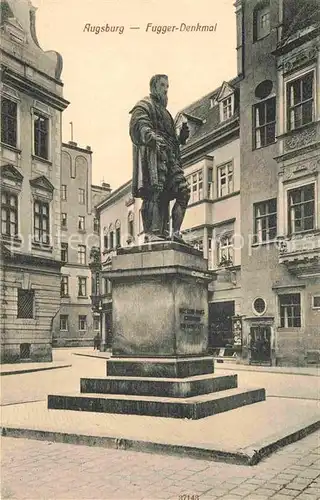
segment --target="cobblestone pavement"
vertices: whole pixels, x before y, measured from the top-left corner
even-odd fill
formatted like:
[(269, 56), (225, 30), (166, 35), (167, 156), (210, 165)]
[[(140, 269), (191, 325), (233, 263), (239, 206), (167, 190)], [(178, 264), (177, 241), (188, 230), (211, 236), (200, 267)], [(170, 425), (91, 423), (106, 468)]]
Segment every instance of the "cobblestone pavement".
[(2, 499), (47, 500), (96, 499), (94, 500), (132, 499), (208, 500), (212, 499), (237, 500), (243, 499), (250, 500), (289, 500), (295, 498), (302, 500), (313, 500), (320, 499), (320, 431), (284, 448), (254, 467), (234, 465), (186, 458), (83, 446), (10, 438), (2, 438)]

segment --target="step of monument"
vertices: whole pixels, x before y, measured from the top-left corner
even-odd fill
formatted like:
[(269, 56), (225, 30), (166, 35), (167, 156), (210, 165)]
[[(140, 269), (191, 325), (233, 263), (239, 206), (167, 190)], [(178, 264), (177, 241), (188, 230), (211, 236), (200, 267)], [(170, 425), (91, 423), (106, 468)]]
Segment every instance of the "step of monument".
[(150, 396), (143, 396), (100, 394), (90, 395), (86, 394), (62, 395), (48, 395), (48, 409), (53, 409), (83, 411), (105, 413), (142, 415), (175, 418), (185, 418), (195, 420), (265, 400), (265, 389), (261, 388), (255, 389), (251, 388), (246, 390), (237, 388), (215, 393), (181, 399)]
[(178, 398), (184, 398), (221, 391), (237, 387), (237, 375), (218, 375), (208, 374), (206, 375), (201, 375), (185, 378), (177, 378), (113, 377), (109, 376), (105, 378), (81, 378), (80, 383), (80, 389), (81, 393), (126, 394), (131, 395), (154, 396), (160, 396)]
[(213, 374), (214, 370), (214, 363), (213, 356), (204, 355), (204, 356), (183, 357), (151, 358), (142, 357), (140, 358), (123, 358), (111, 357), (107, 362), (107, 376), (113, 376), (140, 377), (169, 377), (180, 378), (189, 377), (206, 374)]

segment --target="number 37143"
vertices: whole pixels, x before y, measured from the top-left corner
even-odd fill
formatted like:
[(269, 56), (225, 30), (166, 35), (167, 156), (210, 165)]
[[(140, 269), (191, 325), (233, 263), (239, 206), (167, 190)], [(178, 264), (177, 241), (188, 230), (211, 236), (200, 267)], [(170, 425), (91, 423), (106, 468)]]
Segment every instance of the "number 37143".
[(200, 500), (200, 496), (199, 495), (191, 494), (193, 495), (187, 494), (181, 494), (183, 495), (179, 495), (179, 500)]

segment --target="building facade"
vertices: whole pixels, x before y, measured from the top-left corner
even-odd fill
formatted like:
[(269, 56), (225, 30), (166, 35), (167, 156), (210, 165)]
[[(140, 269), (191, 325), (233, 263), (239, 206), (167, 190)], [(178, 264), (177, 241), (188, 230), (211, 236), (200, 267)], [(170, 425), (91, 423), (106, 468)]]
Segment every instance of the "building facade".
[(320, 138), (319, 61), (319, 33), (320, 23), (318, 2), (305, 0), (249, 1), (244, 0), (236, 2), (238, 43), (238, 71), (240, 80), (241, 208), (241, 224), (243, 239), (241, 259), (242, 304), (244, 349), (243, 356), (248, 362), (303, 365), (320, 361), (319, 340), (320, 326), (319, 203)]
[(175, 119), (178, 131), (183, 122), (187, 122), (190, 131), (190, 135), (186, 145), (181, 149), (184, 172), (190, 185), (191, 195), (183, 225), (184, 238), (190, 244), (203, 251), (203, 255), (208, 261), (208, 269), (212, 272), (213, 280), (209, 287), (209, 344), (211, 349), (227, 347), (241, 351), (241, 338), (235, 335), (234, 328), (235, 320), (241, 312), (241, 260), (240, 195), (240, 153), (239, 130), (239, 79), (235, 78), (229, 82), (225, 82), (217, 89), (181, 111)]
[(1, 238), (1, 362), (15, 362), (20, 360), (47, 361), (52, 360), (52, 322), (60, 307), (60, 222), (61, 126), (62, 112), (69, 104), (63, 97), (63, 85), (61, 79), (62, 57), (54, 51), (44, 52), (38, 44), (35, 27), (35, 10), (29, 1), (22, 2), (4, 1), (1, 5), (1, 148), (1, 205), (2, 213)]
[(81, 148), (75, 142), (71, 141), (62, 145), (61, 190), (61, 285), (60, 289), (61, 301), (61, 308), (53, 323), (53, 345), (58, 347), (65, 346), (85, 346), (92, 345), (94, 336), (100, 333), (100, 316), (93, 313), (91, 300), (92, 288), (91, 271), (89, 267), (92, 249), (100, 249), (99, 221), (95, 214), (95, 205), (110, 194), (110, 186), (104, 182), (102, 186), (92, 185), (92, 152), (90, 147)]

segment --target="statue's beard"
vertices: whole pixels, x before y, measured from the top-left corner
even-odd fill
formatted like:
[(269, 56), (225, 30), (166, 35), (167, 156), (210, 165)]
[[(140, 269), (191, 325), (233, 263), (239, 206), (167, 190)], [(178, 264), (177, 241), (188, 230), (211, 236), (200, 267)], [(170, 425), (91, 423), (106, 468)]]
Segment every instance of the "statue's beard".
[(156, 95), (161, 104), (165, 107), (167, 107), (168, 101), (168, 96), (166, 95), (162, 95), (164, 94), (157, 93)]

